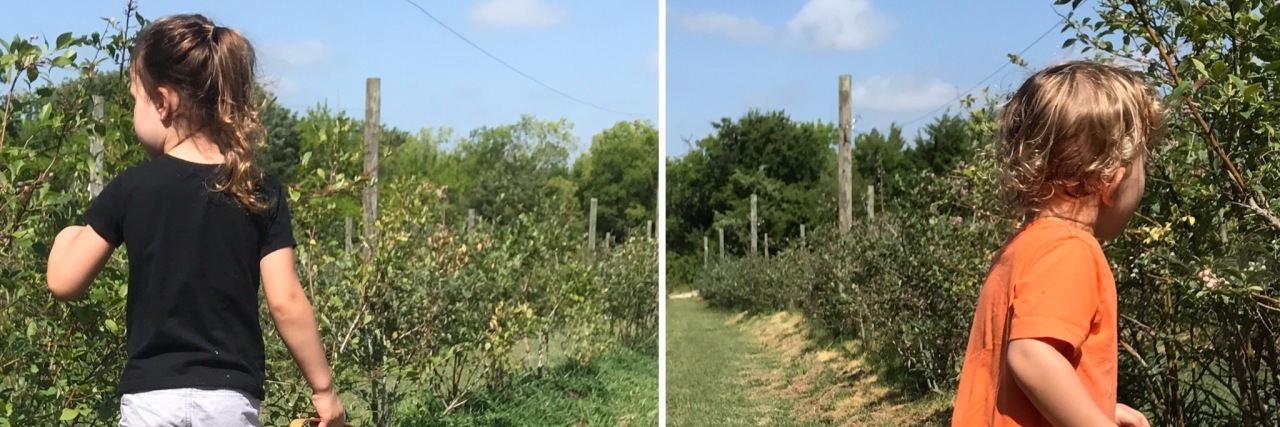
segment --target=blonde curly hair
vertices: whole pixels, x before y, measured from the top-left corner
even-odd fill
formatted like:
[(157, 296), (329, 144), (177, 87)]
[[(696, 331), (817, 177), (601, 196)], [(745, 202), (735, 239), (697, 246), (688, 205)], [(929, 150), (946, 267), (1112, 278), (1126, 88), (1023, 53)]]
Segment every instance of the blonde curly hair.
[(1120, 67), (1087, 61), (1073, 61), (1049, 67), (1032, 75), (1007, 101), (998, 115), (998, 137), (995, 147), (996, 159), (1000, 167), (1000, 194), (1015, 212), (1024, 215), (1036, 212), (1051, 198), (1060, 193), (1076, 198), (1096, 194), (1118, 169), (1144, 160), (1164, 134), (1165, 127), (1162, 106), (1156, 93), (1137, 73)]

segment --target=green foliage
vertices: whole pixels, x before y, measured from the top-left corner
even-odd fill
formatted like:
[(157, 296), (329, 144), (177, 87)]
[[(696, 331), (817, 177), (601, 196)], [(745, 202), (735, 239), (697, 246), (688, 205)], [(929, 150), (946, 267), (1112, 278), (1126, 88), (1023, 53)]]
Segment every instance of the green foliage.
[(904, 151), (904, 161), (908, 162), (912, 170), (926, 170), (936, 175), (950, 172), (958, 165), (971, 160), (976, 146), (980, 144), (972, 134), (968, 120), (958, 115), (954, 116), (944, 114), (941, 118), (932, 123), (927, 124), (920, 134), (915, 139), (913, 145)]
[[(718, 245), (717, 228), (724, 228), (727, 248), (736, 253), (751, 239), (746, 231), (750, 212), (750, 194), (757, 194), (761, 233), (777, 237), (797, 235), (802, 224), (812, 225), (833, 220), (835, 155), (830, 146), (836, 141), (836, 129), (831, 124), (796, 122), (780, 110), (766, 113), (752, 110), (737, 120), (726, 118), (712, 124), (717, 133), (698, 141), (697, 147), (681, 158), (670, 163), (668, 169), (668, 210), (667, 225), (670, 247), (673, 253), (688, 257), (701, 255), (703, 235), (710, 237), (713, 245)], [(685, 270), (671, 273), (675, 283), (686, 280), (692, 272)], [(673, 265), (694, 265), (686, 260)]]
[(468, 178), (457, 183), (455, 188), (462, 194), (458, 204), (476, 210), (478, 215), (500, 223), (512, 221), (522, 212), (556, 204), (575, 203), (573, 187), (566, 185), (569, 178), (568, 158), (576, 143), (571, 124), (564, 120), (553, 122), (539, 121), (526, 114), (517, 124), (494, 127), (482, 127), (471, 132), (470, 137), (459, 142), (453, 153), (458, 157), (457, 163), (458, 173)]
[(633, 230), (644, 232), (646, 222), (655, 219), (658, 187), (658, 158), (654, 155), (658, 150), (658, 130), (650, 123), (635, 121), (617, 123), (594, 138), (588, 152), (579, 157), (575, 163), (573, 173), (575, 181), (579, 183), (578, 192), (584, 210), (589, 209), (590, 198), (598, 198), (597, 229), (600, 233), (608, 232), (620, 237)]
[(301, 134), (298, 130), (298, 120), (296, 114), (279, 104), (275, 96), (263, 92), (262, 106), (259, 112), (259, 117), (265, 133), (265, 144), (259, 152), (255, 159), (255, 163), (264, 171), (278, 177), (285, 182), (293, 182), (297, 178), (293, 175), (294, 166), (298, 164), (301, 158)]
[(1280, 200), (1280, 166), (1274, 154), (1280, 150), (1280, 100), (1280, 6), (1271, 1), (1214, 1), (1191, 4), (1179, 1), (1153, 0), (1140, 2), (1100, 1), (1095, 7), (1097, 21), (1073, 20), (1063, 27), (1074, 30), (1075, 46), (1122, 62), (1138, 58), (1148, 81), (1165, 94), (1171, 136), (1148, 166), (1148, 190), (1141, 215), (1131, 226), (1130, 236), (1114, 244), (1109, 253), (1116, 270), (1122, 304), (1122, 341), (1133, 349), (1122, 356), (1121, 395), (1159, 409), (1161, 425), (1233, 424), (1238, 425), (1276, 425), (1280, 418), (1280, 338), (1277, 334), (1280, 290), (1276, 261), (1280, 256), (1280, 220), (1275, 206)]

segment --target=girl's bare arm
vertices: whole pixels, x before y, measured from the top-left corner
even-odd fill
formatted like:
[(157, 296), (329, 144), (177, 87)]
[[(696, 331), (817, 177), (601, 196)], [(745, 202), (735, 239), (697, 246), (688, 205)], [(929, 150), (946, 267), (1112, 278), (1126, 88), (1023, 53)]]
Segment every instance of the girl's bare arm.
[(80, 298), (85, 292), (109, 259), (114, 249), (109, 243), (89, 226), (70, 226), (65, 228), (56, 236), (48, 258), (46, 275), (47, 285), (55, 298), (61, 301), (70, 301)]
[(313, 401), (322, 420), (344, 420), (344, 412), (336, 394), (329, 365), (324, 352), (313, 310), (303, 290), (295, 268), (293, 248), (283, 248), (266, 255), (260, 262), (264, 291), (270, 311), (279, 333), (313, 391)]

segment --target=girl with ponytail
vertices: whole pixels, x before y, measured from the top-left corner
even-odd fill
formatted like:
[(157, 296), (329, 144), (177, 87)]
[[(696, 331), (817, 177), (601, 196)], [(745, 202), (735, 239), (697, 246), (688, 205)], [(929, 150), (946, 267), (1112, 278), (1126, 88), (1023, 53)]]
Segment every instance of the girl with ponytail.
[(234, 29), (220, 27), (201, 15), (178, 15), (157, 20), (140, 32), (131, 58), (130, 71), (135, 131), (151, 160), (123, 171), (108, 184), (83, 215), (87, 225), (66, 227), (56, 237), (48, 258), (47, 284), (56, 299), (67, 301), (81, 297), (117, 246), (128, 246), (129, 279), (126, 315), (127, 360), (116, 390), (121, 397), (122, 426), (261, 426), (259, 411), (264, 394), (265, 354), (259, 319), (258, 287), (260, 282), (276, 328), (313, 391), (312, 400), (324, 426), (341, 427), (346, 420), (321, 343), (314, 314), (300, 284), (294, 265), (294, 240), (285, 190), (278, 180), (254, 167), (254, 153), (265, 137), (253, 99), (255, 56), (249, 41)]

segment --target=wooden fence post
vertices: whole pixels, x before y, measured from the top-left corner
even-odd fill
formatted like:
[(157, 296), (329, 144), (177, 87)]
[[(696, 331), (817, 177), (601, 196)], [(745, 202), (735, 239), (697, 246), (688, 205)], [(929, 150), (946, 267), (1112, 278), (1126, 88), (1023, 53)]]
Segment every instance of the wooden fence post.
[(846, 74), (839, 77), (839, 115), (840, 139), (838, 147), (838, 210), (839, 228), (842, 233), (848, 232), (852, 226), (852, 164), (851, 141), (852, 137), (851, 96), (851, 76)]
[(466, 231), (469, 235), (474, 232), (476, 217), (475, 209), (471, 207), (468, 211), (468, 215), (466, 225)]
[(653, 220), (647, 220), (646, 223), (646, 238), (653, 241), (655, 237), (653, 233), (654, 232), (653, 227)]
[(757, 255), (758, 230), (757, 221), (757, 196), (752, 193), (751, 200), (750, 227), (751, 237), (751, 255), (753, 256)]
[[(91, 167), (89, 191), (91, 198), (96, 198), (101, 192), (103, 188), (104, 157), (103, 136), (98, 134), (95, 130), (90, 139), (90, 152), (94, 159)], [(96, 95), (92, 97), (93, 103), (93, 110), (92, 112), (95, 125), (101, 123), (103, 118), (103, 97)]]
[(770, 255), (769, 250), (769, 236), (766, 232), (763, 236), (764, 239), (763, 244), (764, 245), (764, 249), (763, 253), (765, 258), (768, 259)]
[(718, 228), (719, 238), (719, 249), (720, 259), (723, 260), (725, 259), (725, 247), (724, 232), (723, 228)]
[(346, 252), (349, 254), (352, 252), (352, 245), (353, 225), (352, 218), (348, 216), (344, 220), (345, 242), (344, 240)]
[(800, 224), (800, 238), (802, 247), (803, 247), (807, 246), (806, 233), (806, 225), (804, 224)]
[(866, 198), (866, 203), (867, 217), (869, 222), (874, 220), (875, 211), (874, 206), (874, 194), (875, 190), (874, 185), (868, 185), (867, 189)]
[(1219, 225), (1220, 241), (1227, 244), (1228, 240), (1227, 226), (1224, 215), (1226, 208), (1220, 208), (1217, 213), (1218, 221)]
[(380, 132), (380, 78), (368, 78), (366, 82), (366, 108), (364, 138), (365, 145), (364, 162), (364, 171), (369, 180), (369, 184), (364, 190), (363, 196), (364, 220), (364, 254), (367, 260), (376, 256), (377, 236), (378, 175)]
[(590, 198), (589, 225), (589, 242), (588, 249), (594, 252), (596, 244), (597, 214), (597, 198)]
[(704, 268), (709, 265), (709, 237), (704, 235), (703, 237), (704, 249)]
[(611, 232), (606, 232), (604, 240), (604, 248), (605, 252), (609, 252), (611, 250), (612, 238)]

